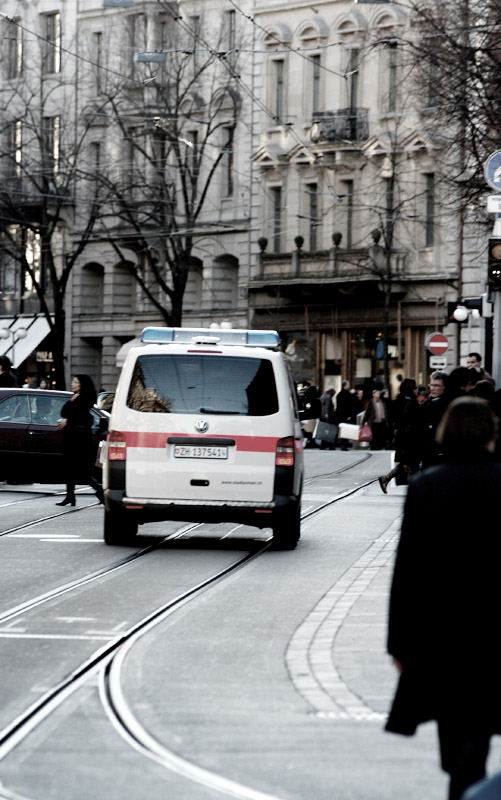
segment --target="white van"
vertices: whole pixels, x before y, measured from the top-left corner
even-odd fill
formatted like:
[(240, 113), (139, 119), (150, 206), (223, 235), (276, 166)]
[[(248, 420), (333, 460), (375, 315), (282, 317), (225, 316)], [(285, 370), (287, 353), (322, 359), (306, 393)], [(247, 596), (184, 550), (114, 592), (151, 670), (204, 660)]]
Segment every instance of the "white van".
[(133, 543), (139, 525), (149, 521), (174, 520), (209, 522), (235, 522), (273, 530), (273, 546), (289, 550), (295, 547), (300, 535), (300, 508), (303, 477), (302, 436), (295, 388), (285, 356), (278, 350), (279, 338), (276, 331), (220, 329), (144, 328), (141, 345), (128, 351), (113, 404), (103, 464), (103, 482), (105, 498), (104, 537), (106, 544)]

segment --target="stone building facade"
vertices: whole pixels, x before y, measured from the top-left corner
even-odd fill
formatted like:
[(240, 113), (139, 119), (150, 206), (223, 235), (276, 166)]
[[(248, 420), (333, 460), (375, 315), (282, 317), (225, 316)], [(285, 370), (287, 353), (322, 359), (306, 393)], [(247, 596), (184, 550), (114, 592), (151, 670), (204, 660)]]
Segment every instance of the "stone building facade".
[[(189, 68), (195, 70), (203, 58), (216, 53), (217, 68), (203, 71), (191, 87), (192, 106), (177, 109), (178, 118), (188, 117), (182, 146), (193, 150), (204, 123), (202, 110), (223, 85), (239, 109), (232, 143), (219, 163), (192, 233), (193, 245), (183, 308), (183, 325), (206, 326), (226, 320), (236, 327), (278, 328), (297, 378), (337, 387), (343, 377), (357, 384), (381, 371), (386, 340), (393, 386), (399, 374), (412, 375), (424, 384), (431, 368), (424, 341), (432, 330), (445, 331), (450, 341), (446, 366), (455, 366), (469, 348), (488, 352), (488, 321), (470, 319), (468, 331), (449, 321), (451, 303), (485, 292), (485, 270), (478, 268), (483, 234), (460, 222), (440, 177), (445, 167), (439, 130), (431, 130), (425, 104), (415, 91), (415, 72), (403, 42), (412, 34), (406, 4), (374, 0), (320, 0), (313, 5), (301, 0), (181, 0), (178, 4), (128, 0), (79, 0), (78, 7), (66, 0), (40, 0), (36, 5), (5, 0), (0, 9), (3, 14), (0, 93), (6, 98), (26, 77), (26, 70), (16, 70), (16, 58), (25, 61), (31, 44), (24, 32), (36, 31), (40, 48), (57, 34), (58, 48), (52, 47), (53, 115), (74, 123), (75, 137), (85, 134), (82, 164), (61, 233), (62, 251), (81, 236), (93, 199), (92, 175), (133, 173), (135, 156), (123, 131), (147, 124), (170, 129), (161, 97), (170, 80), (158, 54), (171, 50), (173, 37), (189, 55)], [(66, 373), (88, 372), (102, 388), (113, 388), (118, 375), (117, 353), (149, 324), (166, 324), (158, 306), (169, 302), (149, 272), (145, 254), (123, 219), (110, 210), (96, 226), (72, 271), (66, 297)], [(0, 259), (0, 319), (39, 312), (39, 304), (29, 285), (16, 283), (4, 251)], [(148, 256), (160, 249), (165, 231), (152, 225), (146, 236)], [(110, 86), (114, 85), (122, 106), (118, 116), (109, 113)], [(3, 150), (16, 158), (15, 132), (4, 133)], [(220, 137), (227, 136), (229, 116), (221, 102)], [(148, 295), (133, 274), (139, 271), (154, 294)], [(35, 345), (48, 354), (50, 340)], [(131, 194), (131, 203), (141, 209), (141, 200)]]
[(428, 334), (439, 329), (448, 335), (447, 369), (454, 367), (469, 349), (486, 351), (486, 320), (470, 320), (468, 334), (449, 318), (452, 303), (485, 291), (485, 270), (479, 270), (478, 255), (482, 248), (482, 238), (472, 225), (459, 232), (459, 222), (441, 177), (446, 167), (439, 130), (431, 130), (426, 105), (416, 88), (416, 69), (404, 44), (412, 34), (405, 3), (324, 1), (314, 4), (278, 1), (257, 3), (254, 16), (261, 55), (256, 67), (256, 84), (266, 108), (260, 115), (260, 129), (252, 156), (259, 178), (254, 185), (253, 219), (260, 219), (262, 252), (254, 258), (249, 285), (250, 322), (257, 327), (268, 324), (280, 329), (298, 379), (308, 378), (323, 386), (339, 387), (342, 377), (358, 384), (382, 371), (385, 295), (388, 305), (387, 340), (392, 388), (397, 389), (397, 375), (413, 376), (425, 384), (433, 364), (425, 346)]

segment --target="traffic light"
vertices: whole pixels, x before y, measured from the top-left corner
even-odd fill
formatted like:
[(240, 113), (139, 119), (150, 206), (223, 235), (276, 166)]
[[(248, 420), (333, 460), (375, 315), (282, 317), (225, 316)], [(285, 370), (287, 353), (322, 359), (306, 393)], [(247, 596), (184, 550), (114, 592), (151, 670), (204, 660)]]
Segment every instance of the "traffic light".
[(488, 283), (492, 289), (501, 290), (501, 237), (492, 237), (489, 239), (488, 250)]

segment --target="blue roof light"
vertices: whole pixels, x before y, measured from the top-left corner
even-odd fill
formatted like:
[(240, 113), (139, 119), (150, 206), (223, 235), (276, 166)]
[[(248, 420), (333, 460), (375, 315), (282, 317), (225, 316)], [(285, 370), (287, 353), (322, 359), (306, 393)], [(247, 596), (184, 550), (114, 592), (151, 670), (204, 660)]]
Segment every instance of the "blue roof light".
[(218, 328), (182, 328), (160, 327), (148, 327), (143, 330), (141, 337), (143, 343), (170, 343), (175, 342), (189, 344), (198, 343), (255, 346), (277, 348), (280, 342), (278, 332), (270, 330), (253, 330)]

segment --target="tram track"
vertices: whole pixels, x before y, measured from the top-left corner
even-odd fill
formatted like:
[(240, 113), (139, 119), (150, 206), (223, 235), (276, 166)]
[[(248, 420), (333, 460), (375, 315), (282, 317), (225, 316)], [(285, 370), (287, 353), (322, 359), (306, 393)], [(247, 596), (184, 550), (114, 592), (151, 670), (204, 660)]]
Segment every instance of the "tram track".
[[(93, 675), (99, 676), (101, 698), (107, 715), (124, 738), (147, 756), (157, 761), (170, 770), (184, 775), (190, 779), (227, 795), (248, 800), (278, 800), (202, 769), (181, 759), (153, 740), (134, 719), (123, 697), (120, 686), (120, 670), (126, 655), (141, 636), (209, 589), (244, 567), (271, 548), (271, 537), (255, 549), (158, 607), (101, 647), (63, 679), (35, 701), (0, 732), (0, 761), (4, 758)], [(0, 614), (0, 622), (4, 622), (29, 611), (50, 600), (100, 579), (142, 558), (169, 540), (188, 535), (202, 526), (201, 522), (183, 526), (169, 535), (114, 564), (64, 585)], [(356, 486), (342, 491), (302, 515), (301, 519), (305, 521), (320, 513), (326, 508), (365, 489), (378, 479), (371, 478)], [(341, 469), (308, 478), (307, 484), (354, 468), (370, 458), (370, 454), (365, 454), (363, 458)], [(18, 528), (34, 526), (38, 521), (31, 521)]]

